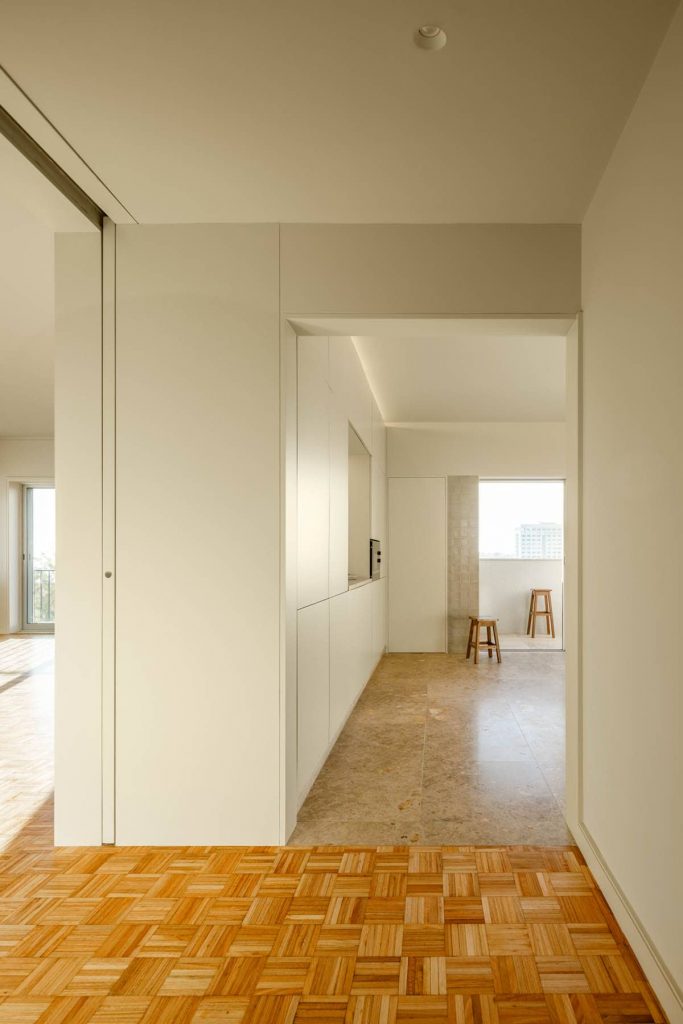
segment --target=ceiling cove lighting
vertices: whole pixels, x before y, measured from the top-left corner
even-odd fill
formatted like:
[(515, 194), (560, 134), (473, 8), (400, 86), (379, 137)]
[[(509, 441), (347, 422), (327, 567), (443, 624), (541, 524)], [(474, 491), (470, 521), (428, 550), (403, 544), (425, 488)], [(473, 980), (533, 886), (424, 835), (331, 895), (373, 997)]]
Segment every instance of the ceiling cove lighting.
[(416, 32), (414, 37), (416, 45), (423, 49), (432, 51), (442, 49), (446, 44), (447, 38), (445, 31), (437, 25), (426, 24), (419, 27)]

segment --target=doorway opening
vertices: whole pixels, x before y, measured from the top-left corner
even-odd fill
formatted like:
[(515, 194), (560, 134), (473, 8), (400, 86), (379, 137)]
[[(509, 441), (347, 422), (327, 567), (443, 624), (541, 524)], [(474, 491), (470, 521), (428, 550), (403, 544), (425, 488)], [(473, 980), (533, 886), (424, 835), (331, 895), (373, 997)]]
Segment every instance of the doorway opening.
[[(5, 110), (0, 107), (0, 176), (4, 185), (0, 197), (0, 743), (5, 773), (0, 802), (0, 850), (4, 850), (29, 823), (52, 829), (54, 769), (54, 633), (59, 614), (57, 571), (60, 558), (55, 481), (55, 370), (57, 339), (57, 248), (66, 236), (86, 240), (93, 267), (101, 265), (101, 216), (83, 193)], [(102, 297), (99, 285), (95, 295), (84, 287), (79, 294), (83, 304), (92, 303), (101, 313)], [(93, 337), (99, 355), (101, 339)], [(70, 554), (62, 564), (74, 565)], [(69, 524), (71, 512), (62, 519)]]
[(502, 651), (561, 651), (563, 646), (564, 570), (564, 526), (565, 482), (558, 479), (482, 479), (479, 483), (479, 565), (480, 609), (495, 608)]
[[(286, 501), (296, 496), (298, 542), (287, 547), (285, 577), (299, 579), (288, 605), (288, 702), (293, 701), (296, 735), (284, 751), (290, 797), (285, 838), (295, 843), (564, 844), (571, 841), (565, 813), (564, 548), (564, 482), (572, 445), (567, 413), (567, 338), (575, 320), (354, 321), (352, 336), (344, 319), (331, 320), (291, 324), (292, 388), (284, 404), (289, 422)], [(350, 422), (370, 455), (370, 535), (382, 548), (381, 576), (354, 589), (338, 569), (345, 560), (348, 471), (345, 440)], [(498, 618), (503, 638), (503, 659), (466, 659), (468, 623), (472, 615)], [(535, 636), (525, 640), (532, 590), (549, 592), (537, 604)], [(544, 614), (548, 597), (554, 618)]]

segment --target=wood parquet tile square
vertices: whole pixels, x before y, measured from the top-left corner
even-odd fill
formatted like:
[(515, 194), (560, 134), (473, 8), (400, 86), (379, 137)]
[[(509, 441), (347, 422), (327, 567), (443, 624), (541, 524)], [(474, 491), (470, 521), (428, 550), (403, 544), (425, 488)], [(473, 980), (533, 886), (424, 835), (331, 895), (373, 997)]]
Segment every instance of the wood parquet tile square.
[(54, 849), (49, 806), (0, 853), (0, 1024), (429, 1024), (664, 1024), (664, 1016), (577, 848), (312, 847), (308, 848)]

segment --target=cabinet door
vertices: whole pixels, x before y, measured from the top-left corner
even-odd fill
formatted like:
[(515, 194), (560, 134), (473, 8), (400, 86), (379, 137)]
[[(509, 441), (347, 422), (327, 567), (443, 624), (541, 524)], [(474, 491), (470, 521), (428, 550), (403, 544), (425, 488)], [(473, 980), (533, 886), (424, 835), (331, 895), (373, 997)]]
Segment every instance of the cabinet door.
[(395, 652), (442, 652), (446, 650), (446, 588), (447, 566), (446, 529), (446, 478), (391, 478), (388, 483), (389, 569), (389, 650)]
[(329, 595), (329, 525), (330, 503), (329, 456), (329, 390), (327, 380), (328, 347), (327, 339), (303, 337), (298, 340), (298, 608), (326, 599)]
[(298, 664), (298, 757), (297, 772), (298, 796), (300, 801), (304, 798), (322, 765), (328, 750), (329, 732), (329, 601), (324, 601), (298, 611), (298, 633), (297, 642)]
[(350, 683), (349, 704), (348, 711), (357, 700), (368, 681), (374, 667), (372, 644), (372, 584), (367, 584), (350, 592), (351, 605), (350, 611), (352, 634), (353, 665)]
[(330, 466), (329, 517), (329, 594), (333, 596), (346, 592), (348, 584), (348, 422), (344, 407), (337, 395), (330, 391), (329, 448)]
[(385, 651), (386, 645), (386, 579), (375, 580), (371, 585), (372, 591), (372, 639), (373, 669), (381, 658)]
[(347, 417), (368, 451), (372, 452), (373, 436), (372, 406), (373, 402), (372, 394), (356, 349), (350, 337), (331, 337), (329, 341), (330, 347), (330, 386), (342, 403)]
[(353, 592), (347, 592), (331, 599), (329, 603), (330, 625), (330, 742), (335, 739), (347, 716), (351, 705), (353, 680), (353, 630), (350, 615), (350, 598)]

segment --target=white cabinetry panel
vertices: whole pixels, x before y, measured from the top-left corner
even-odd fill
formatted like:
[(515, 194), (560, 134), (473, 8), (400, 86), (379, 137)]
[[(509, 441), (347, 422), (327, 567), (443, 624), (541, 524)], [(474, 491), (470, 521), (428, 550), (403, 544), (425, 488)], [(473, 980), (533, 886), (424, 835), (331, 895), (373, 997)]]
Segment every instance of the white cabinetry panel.
[(334, 741), (346, 718), (351, 699), (353, 670), (352, 627), (350, 613), (350, 596), (352, 592), (347, 592), (331, 599), (329, 603), (330, 629), (330, 718), (329, 727), (330, 741)]
[(373, 396), (372, 399), (372, 452), (373, 458), (382, 473), (386, 473), (386, 439), (387, 431), (378, 406)]
[(298, 755), (297, 775), (299, 801), (303, 799), (321, 767), (327, 754), (329, 737), (329, 601), (323, 601), (298, 611), (298, 636), (297, 641), (298, 663)]
[(446, 650), (446, 478), (390, 478), (388, 482), (389, 568), (389, 650), (396, 652), (440, 652)]
[(298, 608), (326, 599), (329, 595), (329, 539), (330, 517), (329, 428), (328, 349), (327, 338), (301, 337), (298, 341)]
[(375, 580), (371, 585), (372, 599), (372, 651), (374, 668), (384, 653), (386, 646), (386, 579)]
[(330, 476), (329, 505), (329, 595), (333, 596), (345, 592), (348, 586), (349, 541), (348, 526), (348, 424), (345, 410), (338, 397), (330, 390), (329, 397), (329, 454)]
[(346, 713), (348, 713), (365, 686), (374, 668), (372, 637), (372, 584), (366, 584), (350, 592), (350, 613), (352, 633), (353, 664), (352, 683), (352, 698)]
[(350, 337), (331, 337), (329, 341), (330, 361), (330, 386), (342, 403), (348, 419), (368, 450), (372, 453), (372, 415), (373, 397), (357, 353)]
[[(380, 467), (377, 466), (373, 456), (372, 463), (372, 489), (371, 512), (371, 534), (373, 538), (379, 539), (383, 547), (386, 547), (387, 536), (386, 525), (386, 478)], [(381, 565), (380, 563), (381, 576), (386, 575), (386, 561), (383, 550)]]

